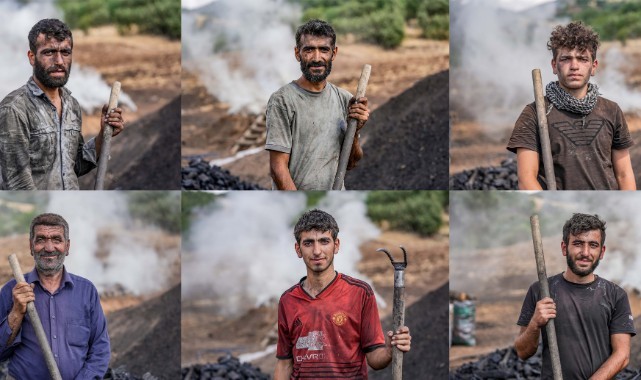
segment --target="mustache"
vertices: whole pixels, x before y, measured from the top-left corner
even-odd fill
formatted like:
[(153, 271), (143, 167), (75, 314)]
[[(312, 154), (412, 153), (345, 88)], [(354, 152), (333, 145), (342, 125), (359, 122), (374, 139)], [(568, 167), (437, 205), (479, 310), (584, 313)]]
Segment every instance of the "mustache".
[(49, 73), (62, 70), (62, 71), (66, 73), (67, 72), (67, 68), (65, 66), (61, 65), (53, 65), (55, 66), (51, 66), (45, 71), (48, 73)]
[(322, 62), (311, 62), (307, 64), (306, 67), (327, 67), (327, 64), (326, 64)]

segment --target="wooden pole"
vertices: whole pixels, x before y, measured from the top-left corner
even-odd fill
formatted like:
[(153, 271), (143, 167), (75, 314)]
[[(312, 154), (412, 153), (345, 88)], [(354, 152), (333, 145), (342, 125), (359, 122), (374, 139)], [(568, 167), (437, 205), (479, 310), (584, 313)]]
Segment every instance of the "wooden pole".
[[(111, 127), (107, 122), (103, 131), (101, 151), (99, 160), (94, 190), (103, 190), (104, 186), (104, 179), (106, 174), (110, 153), (110, 147), (113, 131)], [(111, 90), (107, 113), (116, 108), (118, 103), (118, 98), (120, 94), (121, 86), (121, 82), (115, 81)]]
[(534, 69), (532, 72), (536, 109), (542, 153), (546, 182), (548, 190), (555, 190), (557, 189), (554, 171), (554, 166), (552, 158), (551, 148), (547, 118), (545, 107), (545, 103), (542, 86), (542, 82), (540, 69)]

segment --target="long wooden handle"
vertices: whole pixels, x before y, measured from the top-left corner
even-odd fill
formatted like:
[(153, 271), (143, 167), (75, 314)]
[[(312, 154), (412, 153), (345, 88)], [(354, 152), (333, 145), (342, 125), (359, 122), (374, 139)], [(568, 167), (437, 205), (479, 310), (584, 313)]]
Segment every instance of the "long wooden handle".
[(546, 183), (548, 190), (557, 190), (554, 170), (554, 166), (552, 158), (551, 148), (547, 118), (545, 107), (545, 103), (542, 86), (542, 81), (540, 69), (534, 69), (532, 72), (537, 119), (539, 128), (539, 133), (541, 144)]
[[(344, 138), (339, 159), (338, 167), (333, 184), (332, 190), (342, 190), (344, 179), (356, 131), (357, 123), (357, 119), (349, 119), (347, 129)], [(358, 99), (365, 96), (367, 86), (371, 71), (371, 66), (368, 64), (364, 64), (359, 81), (355, 98)]]
[[(530, 218), (532, 234), (539, 284), (541, 291), (541, 298), (550, 297), (549, 284), (547, 279), (541, 235), (540, 231), (538, 215), (534, 214)], [(546, 330), (549, 350), (552, 364), (553, 374), (554, 380), (562, 380), (562, 373), (556, 333), (554, 319), (549, 319), (546, 326)]]
[[(99, 160), (94, 190), (103, 190), (104, 186), (104, 179), (106, 174), (110, 152), (110, 145), (113, 131), (111, 127), (107, 122), (103, 131), (101, 151)], [(115, 81), (111, 90), (108, 106), (108, 112), (116, 108), (118, 103), (118, 98), (120, 94), (121, 86), (121, 82)]]
[[(42, 350), (45, 360), (48, 369), (52, 380), (63, 380), (59, 371), (52, 352), (48, 342), (48, 339), (44, 330), (33, 301), (27, 303), (27, 311), (31, 324), (33, 327), (39, 344)], [(25, 282), (25, 279), (21, 269), (17, 258), (15, 254), (11, 254), (9, 257), (9, 261), (14, 277), (17, 282)]]
[[(393, 328), (395, 333), (403, 326), (405, 325), (405, 296), (404, 275), (404, 271), (395, 270), (394, 283), (393, 316)], [(394, 347), (392, 351), (392, 370), (393, 380), (402, 380), (403, 358), (403, 352), (396, 347)]]

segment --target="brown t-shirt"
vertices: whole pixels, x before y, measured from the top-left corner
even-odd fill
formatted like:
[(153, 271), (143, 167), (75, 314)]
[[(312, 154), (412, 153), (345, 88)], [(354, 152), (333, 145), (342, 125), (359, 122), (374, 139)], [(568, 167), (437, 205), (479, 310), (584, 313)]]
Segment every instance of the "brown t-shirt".
[[(600, 96), (590, 115), (585, 116), (551, 107), (546, 98), (546, 110), (550, 110), (547, 116), (557, 189), (586, 190), (615, 190), (619, 188), (614, 173), (612, 159), (612, 150), (628, 148), (633, 145), (623, 113), (617, 104)], [(525, 107), (517, 121), (507, 147), (511, 152), (516, 152), (517, 148), (525, 148), (539, 153), (539, 165), (538, 180), (543, 188), (547, 188), (545, 178), (535, 105), (531, 103)]]

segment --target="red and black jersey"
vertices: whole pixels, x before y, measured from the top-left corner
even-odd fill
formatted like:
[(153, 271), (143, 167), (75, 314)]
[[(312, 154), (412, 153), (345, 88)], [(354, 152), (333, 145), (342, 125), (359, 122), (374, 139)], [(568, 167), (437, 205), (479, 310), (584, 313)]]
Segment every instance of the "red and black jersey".
[(385, 339), (380, 322), (374, 294), (370, 286), (364, 282), (342, 274), (337, 274), (334, 280), (313, 299), (302, 287), (303, 278), (300, 283), (287, 290), (281, 297), (279, 302), (278, 325), (279, 336), (277, 350), (277, 359), (293, 359), (292, 379), (367, 379), (367, 367), (365, 354), (385, 344)]

